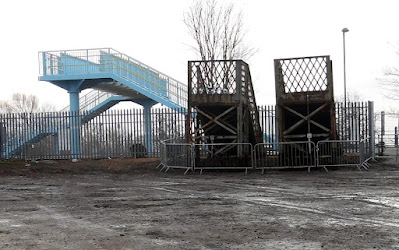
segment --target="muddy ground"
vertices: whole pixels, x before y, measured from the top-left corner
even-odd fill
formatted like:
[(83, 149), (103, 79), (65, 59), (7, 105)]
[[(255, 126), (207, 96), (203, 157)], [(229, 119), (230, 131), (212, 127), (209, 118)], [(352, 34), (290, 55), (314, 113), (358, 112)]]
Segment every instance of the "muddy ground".
[(306, 171), (270, 171), (263, 175), (259, 172), (250, 172), (247, 176), (242, 172), (205, 172), (201, 175), (192, 173), (184, 175), (182, 169), (165, 173), (155, 168), (160, 160), (154, 159), (115, 159), (72, 162), (68, 161), (43, 161), (38, 163), (12, 162), (0, 162), (0, 249), (399, 249), (399, 168), (394, 161), (381, 161), (373, 164), (369, 171), (360, 171), (356, 168), (343, 168), (332, 170), (328, 173), (323, 170)]

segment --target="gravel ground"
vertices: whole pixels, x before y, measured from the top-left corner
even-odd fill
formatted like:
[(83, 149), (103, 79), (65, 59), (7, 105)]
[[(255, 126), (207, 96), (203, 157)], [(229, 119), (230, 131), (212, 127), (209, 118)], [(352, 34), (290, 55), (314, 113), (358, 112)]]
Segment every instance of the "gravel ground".
[(399, 249), (399, 166), (391, 159), (374, 162), (369, 171), (360, 171), (355, 168), (342, 168), (329, 171), (315, 170), (309, 173), (305, 171), (270, 171), (263, 175), (259, 172), (250, 172), (247, 176), (242, 172), (219, 172), (189, 173), (183, 176), (183, 171), (160, 172), (156, 167), (159, 159), (113, 159), (72, 162), (68, 161), (42, 161), (37, 163), (11, 162), (0, 162), (0, 249), (7, 249)]

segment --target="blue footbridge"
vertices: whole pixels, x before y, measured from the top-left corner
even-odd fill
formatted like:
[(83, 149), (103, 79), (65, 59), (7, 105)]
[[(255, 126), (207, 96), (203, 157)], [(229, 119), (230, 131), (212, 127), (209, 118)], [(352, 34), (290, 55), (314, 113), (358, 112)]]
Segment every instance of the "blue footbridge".
[[(69, 95), (70, 105), (61, 111), (69, 111), (73, 114), (78, 114), (83, 112), (84, 116), (71, 115), (68, 121), (61, 122), (59, 126), (66, 126), (70, 127), (71, 156), (78, 158), (80, 154), (80, 124), (86, 123), (108, 109), (120, 102), (129, 101), (142, 105), (146, 146), (149, 151), (151, 150), (151, 118), (150, 111), (153, 105), (159, 103), (170, 108), (180, 109), (184, 111), (187, 107), (187, 85), (182, 83), (167, 75), (125, 54), (110, 48), (100, 48), (98, 49), (67, 50), (39, 52), (39, 65), (40, 69), (39, 80), (49, 82), (66, 90)], [(14, 147), (7, 147), (6, 156), (14, 154), (21, 150), (24, 144), (39, 141), (47, 136), (58, 132), (44, 128), (38, 131), (32, 131), (25, 140), (14, 139), (20, 143), (13, 143)], [(93, 89), (85, 95), (80, 96), (81, 90)]]
[(96, 49), (39, 52), (40, 70), (39, 81), (47, 81), (68, 91), (70, 98), (70, 111), (77, 111), (80, 109), (79, 102), (79, 93), (85, 89), (94, 89), (120, 96), (146, 107), (159, 103), (171, 108), (187, 108), (187, 85), (180, 82), (167, 75), (160, 72), (135, 59), (113, 49), (109, 48)]

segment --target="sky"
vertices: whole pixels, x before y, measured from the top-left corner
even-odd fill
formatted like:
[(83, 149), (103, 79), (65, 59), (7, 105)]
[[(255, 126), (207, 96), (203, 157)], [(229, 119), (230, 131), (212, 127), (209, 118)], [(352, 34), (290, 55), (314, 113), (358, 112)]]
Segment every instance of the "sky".
[[(100, 48), (113, 48), (130, 56), (186, 84), (187, 80), (187, 61), (198, 59), (190, 46), (194, 44), (183, 22), (183, 14), (190, 6), (192, 0), (148, 0), (144, 1), (130, 0), (115, 0), (111, 1), (95, 0), (34, 0), (0, 1), (1, 58), (0, 63), (1, 82), (0, 100), (9, 100), (14, 92), (37, 95), (42, 103), (49, 103), (60, 109), (69, 105), (69, 97), (66, 91), (47, 82), (38, 81), (39, 72), (38, 51)], [(247, 31), (246, 42), (259, 51), (247, 61), (250, 67), (258, 105), (275, 103), (273, 59), (284, 58), (329, 55), (333, 63), (334, 89), (336, 98), (343, 97), (343, 41), (342, 28), (347, 27), (349, 31), (346, 35), (346, 56), (347, 90), (348, 96), (357, 95), (361, 101), (374, 101), (375, 111), (395, 108), (396, 102), (386, 99), (378, 79), (382, 77), (384, 68), (399, 65), (399, 58), (394, 51), (395, 45), (399, 48), (399, 23), (397, 13), (399, 2), (395, 0), (358, 1), (354, 0), (281, 0), (277, 1), (255, 0), (220, 0), (221, 3), (234, 2), (236, 9), (241, 9), (244, 15), (244, 26)]]

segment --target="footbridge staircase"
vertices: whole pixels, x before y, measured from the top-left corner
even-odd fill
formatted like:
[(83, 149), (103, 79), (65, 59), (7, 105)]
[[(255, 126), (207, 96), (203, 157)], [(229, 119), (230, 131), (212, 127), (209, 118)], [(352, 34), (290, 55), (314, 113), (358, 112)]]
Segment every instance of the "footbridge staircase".
[[(81, 121), (83, 124), (88, 122), (95, 117), (109, 109), (115, 105), (121, 102), (128, 101), (134, 101), (128, 97), (117, 95), (99, 90), (94, 89), (89, 92), (83, 96), (79, 98), (79, 110), (83, 112), (83, 117)], [(71, 109), (69, 105), (61, 110), (61, 112), (67, 112)]]
[[(39, 52), (39, 59), (40, 71), (39, 80), (50, 82), (68, 91), (70, 98), (70, 105), (60, 111), (80, 114), (79, 118), (75, 115), (57, 122), (58, 129), (52, 124), (25, 132), (23, 138), (19, 136), (9, 139), (9, 145), (5, 146), (4, 156), (8, 157), (20, 153), (23, 146), (28, 143), (35, 143), (51, 135), (57, 134), (59, 129), (67, 127), (75, 127), (79, 124), (84, 124), (121, 101), (132, 101), (143, 106), (144, 114), (148, 114), (153, 105), (159, 103), (171, 108), (179, 108), (184, 111), (187, 107), (187, 86), (171, 77), (156, 70), (137, 60), (111, 48), (102, 48), (98, 49), (68, 50)], [(78, 129), (71, 129), (71, 151), (75, 158), (80, 156), (80, 137)], [(86, 89), (93, 89), (85, 95), (79, 97), (80, 92)], [(143, 117), (145, 123), (151, 123), (151, 119), (149, 115)], [(151, 135), (151, 130), (145, 132)], [(152, 127), (144, 125), (147, 129)]]

